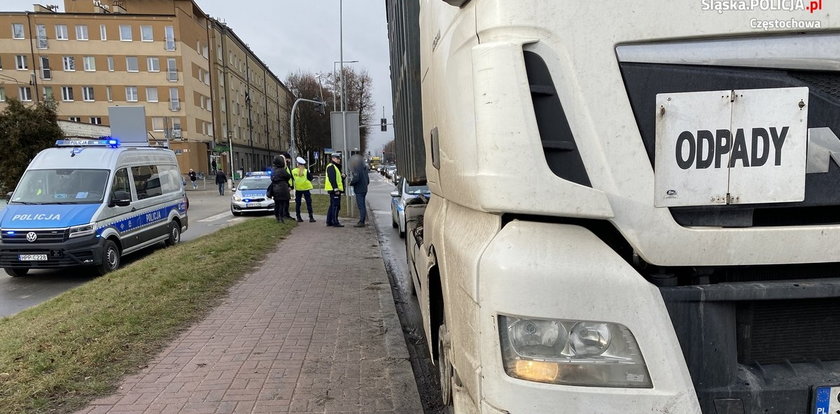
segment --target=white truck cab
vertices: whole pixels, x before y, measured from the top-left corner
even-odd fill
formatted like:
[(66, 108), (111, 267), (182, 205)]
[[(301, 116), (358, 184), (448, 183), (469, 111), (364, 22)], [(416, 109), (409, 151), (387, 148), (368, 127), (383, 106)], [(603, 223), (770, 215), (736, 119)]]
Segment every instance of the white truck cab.
[(31, 269), (94, 266), (101, 275), (118, 268), (121, 256), (161, 242), (171, 245), (180, 242), (180, 235), (188, 226), (186, 194), (174, 152), (169, 149), (121, 145), (117, 139), (59, 140), (54, 148), (45, 149), (34, 158), (20, 180), (5, 209), (0, 210), (0, 265), (10, 276), (24, 276)]
[[(431, 351), (440, 369), (443, 398), (458, 413), (542, 413), (803, 414), (840, 412), (840, 157), (840, 60), (840, 3), (825, 1), (689, 1), (421, 0), (413, 21), (400, 16), (415, 2), (391, 2), (392, 56), (398, 161), (402, 168), (420, 159), (425, 171), (404, 171), (433, 192), (421, 219), (409, 220), (406, 238), (411, 270)], [(411, 78), (422, 94), (412, 96)], [(417, 57), (406, 46), (417, 42)]]

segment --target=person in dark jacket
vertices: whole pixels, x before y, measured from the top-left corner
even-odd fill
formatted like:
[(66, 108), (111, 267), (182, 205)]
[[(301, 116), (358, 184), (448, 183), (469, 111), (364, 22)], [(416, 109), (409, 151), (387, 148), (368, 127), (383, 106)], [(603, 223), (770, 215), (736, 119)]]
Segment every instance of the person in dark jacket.
[(275, 203), (274, 208), (275, 217), (277, 221), (282, 223), (289, 214), (290, 192), (289, 181), (291, 177), (287, 170), (285, 158), (281, 156), (276, 156), (273, 161), (273, 169), (271, 178), (272, 184), (272, 197)]
[(352, 177), (350, 184), (352, 185), (355, 193), (356, 202), (360, 213), (359, 221), (354, 227), (366, 227), (366, 207), (365, 200), (368, 189), (369, 181), (368, 170), (365, 166), (361, 156), (354, 156), (351, 163)]
[(228, 179), (226, 175), (223, 170), (221, 170), (221, 169), (217, 171), (215, 181), (218, 186), (219, 195), (222, 196), (224, 195), (224, 185), (227, 181)]
[[(292, 180), (292, 169), (293, 165), (291, 155), (287, 152), (283, 152), (281, 155), (283, 156), (285, 163), (285, 169), (289, 176), (290, 177), (289, 184), (290, 189), (293, 189), (294, 184)], [(289, 209), (286, 209), (286, 214), (284, 218), (293, 219), (290, 214)]]

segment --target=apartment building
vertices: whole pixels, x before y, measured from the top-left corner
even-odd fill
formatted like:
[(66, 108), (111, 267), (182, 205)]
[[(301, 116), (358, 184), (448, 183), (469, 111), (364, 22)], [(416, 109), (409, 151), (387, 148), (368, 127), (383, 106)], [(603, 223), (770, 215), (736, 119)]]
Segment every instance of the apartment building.
[[(245, 82), (223, 82), (213, 74), (232, 72), (229, 63), (212, 58), (211, 32), (222, 25), (208, 16), (192, 0), (64, 0), (65, 13), (37, 5), (33, 12), (0, 12), (0, 110), (4, 99), (13, 97), (29, 103), (49, 98), (58, 102), (59, 119), (94, 124), (109, 124), (108, 106), (145, 106), (150, 143), (157, 144), (167, 142), (178, 154), (181, 169), (208, 172), (214, 157), (219, 168), (230, 169), (228, 150), (232, 143), (235, 169), (251, 170), (282, 149), (281, 142), (288, 146), (288, 131), (282, 136), (278, 102), (288, 100), (289, 91), (247, 47), (239, 48), (242, 61), (248, 62), (240, 72)], [(219, 125), (243, 126), (242, 119), (233, 116), (228, 123), (224, 114), (233, 102), (243, 105), (246, 96), (250, 96), (251, 121), (231, 137), (230, 130)], [(244, 46), (231, 29), (224, 26), (221, 35), (222, 42)], [(272, 95), (274, 105), (269, 108), (266, 90)], [(255, 98), (262, 97), (262, 106), (257, 106)]]

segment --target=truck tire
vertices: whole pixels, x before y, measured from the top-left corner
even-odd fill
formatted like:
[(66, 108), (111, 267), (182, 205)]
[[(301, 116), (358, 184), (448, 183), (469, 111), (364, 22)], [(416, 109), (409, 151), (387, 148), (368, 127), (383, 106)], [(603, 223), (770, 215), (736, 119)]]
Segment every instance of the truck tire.
[(106, 240), (104, 246), (102, 254), (102, 263), (96, 267), (97, 274), (101, 276), (106, 274), (119, 268), (120, 265), (121, 253), (116, 244), (111, 240)]
[(169, 233), (169, 238), (166, 239), (165, 244), (168, 246), (173, 246), (179, 243), (181, 239), (181, 227), (178, 222), (173, 220), (170, 224)]
[(14, 277), (22, 277), (28, 274), (29, 269), (27, 268), (6, 268), (4, 269), (9, 276)]
[(446, 407), (452, 407), (452, 394), (453, 370), (451, 362), (451, 342), (444, 318), (444, 322), (439, 326), (438, 333), (438, 353), (437, 362), (439, 373), (439, 377), (441, 389), (441, 402)]

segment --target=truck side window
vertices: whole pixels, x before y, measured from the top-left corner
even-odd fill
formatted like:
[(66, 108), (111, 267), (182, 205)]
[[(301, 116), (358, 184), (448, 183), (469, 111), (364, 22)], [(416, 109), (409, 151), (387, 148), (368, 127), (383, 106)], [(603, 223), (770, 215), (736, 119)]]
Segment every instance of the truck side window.
[(161, 180), (158, 173), (158, 169), (156, 165), (144, 165), (142, 166), (131, 167), (133, 177), (137, 194), (138, 200), (142, 200), (148, 198), (162, 195), (161, 184)]
[(111, 192), (112, 196), (118, 191), (123, 191), (131, 195), (128, 173), (126, 168), (122, 168), (117, 171), (114, 176), (114, 180)]

